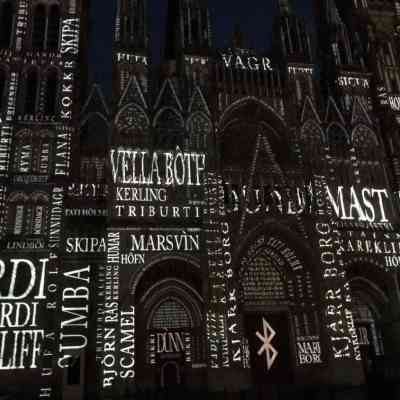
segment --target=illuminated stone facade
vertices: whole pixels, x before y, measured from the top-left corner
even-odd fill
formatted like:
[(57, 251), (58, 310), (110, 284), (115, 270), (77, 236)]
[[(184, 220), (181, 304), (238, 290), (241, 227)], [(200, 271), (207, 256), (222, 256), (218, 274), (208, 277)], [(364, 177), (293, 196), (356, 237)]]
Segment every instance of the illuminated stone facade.
[(78, 0), (44, 2), (0, 0), (0, 378), (0, 394), (39, 399), (128, 398), (138, 388), (181, 387), (240, 390), (282, 384), (359, 386), (376, 379), (389, 383), (400, 377), (400, 302), (399, 279), (400, 255), (400, 172), (399, 157), (400, 89), (398, 31), (400, 8), (397, 2), (316, 0), (317, 36), (312, 41), (306, 23), (293, 12), (290, 1), (279, 0), (270, 55), (249, 49), (240, 31), (235, 32), (230, 49), (213, 48), (210, 12), (205, 1), (169, 0), (165, 57), (157, 75), (152, 69), (149, 53), (147, 18), (151, 16), (145, 0), (118, 0), (113, 57), (113, 99), (107, 102), (99, 86), (93, 85), (85, 99), (87, 36), (87, 4)]

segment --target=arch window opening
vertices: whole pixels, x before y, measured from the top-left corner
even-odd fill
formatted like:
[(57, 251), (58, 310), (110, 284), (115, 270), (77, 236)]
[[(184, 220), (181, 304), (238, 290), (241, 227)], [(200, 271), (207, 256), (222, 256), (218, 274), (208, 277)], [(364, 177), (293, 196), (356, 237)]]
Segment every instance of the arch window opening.
[(178, 384), (182, 385), (191, 384), (196, 374), (192, 369), (192, 364), (202, 364), (206, 362), (205, 342), (203, 337), (204, 317), (204, 304), (201, 295), (202, 282), (198, 265), (178, 258), (170, 258), (158, 262), (148, 267), (144, 273), (133, 283), (132, 288), (135, 294), (136, 312), (138, 316), (136, 327), (136, 348), (138, 349), (136, 365), (143, 365), (137, 368), (137, 380), (148, 379), (150, 373), (152, 384), (165, 388), (173, 387)]
[(187, 306), (179, 299), (175, 297), (170, 297), (163, 301), (155, 307), (150, 315), (150, 320), (148, 328), (148, 364), (153, 365), (160, 364), (162, 369), (166, 362), (173, 360), (176, 365), (192, 360), (192, 354), (193, 319)]
[(14, 172), (18, 174), (49, 174), (50, 170), (51, 152), (51, 142), (46, 133), (42, 133), (36, 134), (29, 131), (21, 131), (16, 136), (16, 143), (14, 153)]
[(149, 144), (150, 137), (149, 136), (149, 121), (146, 114), (142, 108), (134, 104), (127, 104), (120, 112), (116, 118), (116, 124), (121, 136), (120, 140), (129, 145), (133, 145), (142, 148), (146, 148)]
[(9, 234), (17, 236), (42, 236), (46, 234), (47, 229), (49, 200), (47, 195), (43, 193), (36, 193), (29, 195), (22, 193), (16, 193), (10, 195), (8, 206), (8, 230)]

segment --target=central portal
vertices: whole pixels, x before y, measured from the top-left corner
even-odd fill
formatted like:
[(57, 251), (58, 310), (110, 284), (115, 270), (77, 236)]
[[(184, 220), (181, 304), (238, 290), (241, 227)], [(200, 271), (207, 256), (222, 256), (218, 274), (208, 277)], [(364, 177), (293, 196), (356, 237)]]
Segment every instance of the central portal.
[(308, 265), (305, 251), (297, 245), (294, 235), (286, 229), (271, 223), (251, 239), (241, 254), (239, 271), (241, 304), (244, 314), (245, 332), (249, 350), (249, 360), (254, 384), (258, 386), (293, 383), (302, 375), (307, 368), (322, 365), (319, 315), (315, 305), (315, 297), (312, 273)]
[(246, 335), (248, 340), (250, 353), (250, 363), (254, 382), (261, 385), (277, 383), (290, 383), (292, 380), (291, 372), (292, 368), (290, 353), (289, 327), (288, 318), (286, 313), (248, 314), (245, 319)]

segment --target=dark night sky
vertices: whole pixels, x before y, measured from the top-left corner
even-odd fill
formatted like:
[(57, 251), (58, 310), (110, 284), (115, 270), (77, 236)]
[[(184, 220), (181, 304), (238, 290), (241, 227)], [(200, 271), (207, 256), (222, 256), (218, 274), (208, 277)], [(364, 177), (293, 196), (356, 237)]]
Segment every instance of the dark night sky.
[[(212, 17), (214, 47), (222, 48), (228, 45), (235, 24), (239, 24), (242, 30), (248, 38), (251, 46), (260, 49), (268, 48), (273, 17), (276, 13), (278, 0), (248, 0), (244, 1), (234, 0), (209, 0)], [(101, 83), (108, 95), (110, 91), (111, 63), (111, 50), (112, 46), (115, 0), (92, 0), (90, 17), (91, 23), (89, 65), (89, 73), (90, 81)], [(150, 35), (152, 43), (152, 55), (154, 60), (159, 60), (165, 39), (164, 35), (167, 0), (148, 0), (148, 9), (150, 24)], [(311, 0), (297, 0), (295, 8), (297, 13), (306, 17), (311, 21)]]

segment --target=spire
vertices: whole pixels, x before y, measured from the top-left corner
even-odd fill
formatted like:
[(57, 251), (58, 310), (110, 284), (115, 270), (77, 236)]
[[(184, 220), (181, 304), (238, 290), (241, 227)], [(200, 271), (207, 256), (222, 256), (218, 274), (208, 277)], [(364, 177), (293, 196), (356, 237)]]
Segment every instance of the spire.
[(115, 27), (115, 41), (118, 47), (126, 51), (131, 51), (138, 52), (147, 50), (147, 27), (146, 14), (147, 0), (118, 0), (117, 5), (117, 13)]
[(292, 4), (291, 0), (278, 0), (279, 9), (279, 13), (274, 20), (274, 43), (276, 51), (285, 62), (312, 63), (312, 56), (310, 36), (305, 21), (293, 12)]
[(114, 96), (120, 100), (122, 95), (125, 91), (133, 76), (136, 76), (141, 86), (143, 93), (147, 93), (148, 87), (149, 61), (148, 31), (147, 20), (147, 0), (117, 0), (117, 7), (114, 37), (114, 69), (113, 84)]
[(206, 0), (192, 0), (188, 1), (180, 0), (168, 0), (167, 27), (167, 36), (168, 38), (166, 52), (166, 58), (170, 60), (178, 58), (183, 54), (192, 55), (198, 55), (208, 54), (211, 47), (211, 27), (208, 3)]

